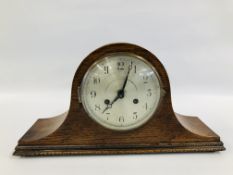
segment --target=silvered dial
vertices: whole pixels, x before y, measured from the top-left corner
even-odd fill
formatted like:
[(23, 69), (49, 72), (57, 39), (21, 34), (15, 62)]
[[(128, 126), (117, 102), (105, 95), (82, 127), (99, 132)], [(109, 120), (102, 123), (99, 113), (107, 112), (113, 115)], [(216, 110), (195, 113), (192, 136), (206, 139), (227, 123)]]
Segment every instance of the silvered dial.
[(106, 56), (94, 63), (88, 70), (82, 82), (81, 91), (81, 101), (88, 115), (98, 123), (107, 128), (115, 130), (128, 130), (139, 127), (149, 120), (157, 108), (160, 100), (161, 89), (158, 75), (151, 64), (144, 59), (134, 54), (122, 53), (117, 53)]

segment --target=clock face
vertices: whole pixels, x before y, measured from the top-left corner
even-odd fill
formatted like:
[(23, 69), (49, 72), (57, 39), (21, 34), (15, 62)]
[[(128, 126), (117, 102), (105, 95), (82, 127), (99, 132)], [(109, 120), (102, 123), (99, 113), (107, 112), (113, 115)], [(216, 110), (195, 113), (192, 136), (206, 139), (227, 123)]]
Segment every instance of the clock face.
[(88, 70), (84, 77), (81, 88), (81, 101), (85, 110), (91, 118), (104, 127), (114, 130), (128, 130), (136, 128), (147, 122), (157, 109), (160, 99), (161, 90), (160, 83), (157, 72), (150, 63), (141, 57), (133, 54), (125, 53), (117, 53), (115, 54), (107, 55), (93, 64)]

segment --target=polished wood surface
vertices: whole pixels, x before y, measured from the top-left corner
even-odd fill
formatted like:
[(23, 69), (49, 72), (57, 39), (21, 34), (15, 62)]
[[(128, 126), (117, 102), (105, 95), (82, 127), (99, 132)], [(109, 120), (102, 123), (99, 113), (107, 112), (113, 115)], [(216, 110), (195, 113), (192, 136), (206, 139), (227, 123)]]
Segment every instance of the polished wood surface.
[[(26, 133), (19, 141), (14, 153), (15, 155), (28, 156), (63, 155), (96, 154), (120, 154), (143, 153), (178, 152), (211, 152), (224, 150), (223, 144), (220, 140), (220, 137), (215, 133), (196, 117), (189, 117), (177, 114), (173, 110), (171, 100), (171, 95), (169, 79), (164, 67), (158, 59), (149, 51), (139, 46), (125, 43), (117, 43), (104, 46), (96, 50), (87, 56), (82, 62), (76, 72), (73, 81), (71, 92), (71, 99), (69, 111), (55, 118), (42, 119), (38, 120)], [(88, 116), (79, 100), (79, 90), (83, 77), (90, 66), (96, 61), (106, 55), (117, 52), (124, 52), (133, 53), (142, 57), (148, 61), (154, 66), (158, 73), (160, 78), (162, 89), (162, 97), (158, 109), (147, 123), (140, 127), (129, 131), (115, 131), (102, 127), (94, 121)]]

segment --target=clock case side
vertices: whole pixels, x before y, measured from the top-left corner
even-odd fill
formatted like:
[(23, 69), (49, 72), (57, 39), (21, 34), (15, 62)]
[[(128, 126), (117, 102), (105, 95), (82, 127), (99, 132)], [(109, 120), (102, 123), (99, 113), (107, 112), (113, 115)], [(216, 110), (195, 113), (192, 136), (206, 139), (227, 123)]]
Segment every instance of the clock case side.
[[(27, 156), (67, 155), (92, 154), (117, 154), (140, 153), (176, 152), (211, 152), (224, 150), (223, 144), (220, 140), (220, 137), (210, 129), (200, 120), (196, 117), (190, 117), (181, 115), (174, 112), (172, 107), (170, 85), (167, 73), (161, 62), (149, 51), (137, 45), (125, 43), (117, 43), (106, 45), (90, 53), (81, 63), (75, 74), (72, 85), (70, 106), (69, 111), (54, 118), (43, 119), (39, 119), (26, 133), (19, 141), (15, 149), (14, 155)], [(157, 72), (160, 79), (160, 84), (162, 89), (161, 94), (161, 99), (157, 110), (148, 122), (140, 127), (133, 130), (121, 132), (107, 129), (99, 125), (88, 116), (84, 109), (80, 100), (80, 89), (83, 78), (89, 67), (99, 59), (105, 56), (117, 52), (121, 52), (132, 53), (144, 58), (153, 65)]]

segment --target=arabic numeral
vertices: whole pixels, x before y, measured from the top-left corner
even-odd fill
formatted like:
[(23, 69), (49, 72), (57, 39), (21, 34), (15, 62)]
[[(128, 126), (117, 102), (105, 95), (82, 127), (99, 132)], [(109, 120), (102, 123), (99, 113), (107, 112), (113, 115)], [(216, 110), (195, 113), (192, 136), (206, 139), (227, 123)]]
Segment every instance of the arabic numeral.
[(100, 111), (101, 109), (100, 105), (95, 105), (95, 111)]
[(145, 108), (147, 111), (148, 107), (148, 104), (146, 102), (145, 104)]
[(131, 61), (129, 67), (129, 69), (133, 70), (133, 71), (136, 75), (137, 69), (136, 65), (133, 65), (133, 61)]
[(147, 89), (147, 96), (150, 97), (152, 96), (152, 90), (151, 89)]
[(124, 70), (125, 63), (123, 62), (117, 62), (117, 70)]
[(106, 120), (110, 120), (109, 119), (110, 112), (108, 112), (104, 114), (107, 114)]
[(98, 77), (93, 77), (93, 84), (99, 84), (100, 82), (100, 78)]
[(135, 121), (138, 117), (137, 112), (133, 112), (133, 118)]
[(92, 91), (90, 92), (91, 98), (95, 98), (96, 96), (96, 91)]
[(148, 78), (149, 79), (148, 75), (144, 75), (143, 78), (144, 85), (145, 84), (149, 83), (148, 82)]
[(120, 116), (118, 120), (120, 123), (124, 123), (124, 117), (122, 116)]
[(109, 72), (109, 67), (108, 66), (104, 66), (104, 74), (108, 74)]

